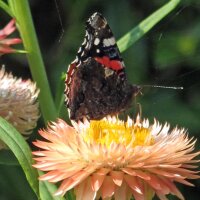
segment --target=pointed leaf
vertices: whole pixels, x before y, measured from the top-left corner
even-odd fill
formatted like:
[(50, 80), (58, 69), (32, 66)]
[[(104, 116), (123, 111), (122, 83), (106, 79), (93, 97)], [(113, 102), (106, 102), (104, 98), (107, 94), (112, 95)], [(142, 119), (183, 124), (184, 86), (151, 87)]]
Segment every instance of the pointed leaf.
[[(56, 185), (50, 183), (46, 181), (41, 181), (39, 182), (40, 194), (41, 200), (65, 200), (65, 198), (64, 197), (54, 196), (52, 195), (56, 192), (57, 188)], [(43, 173), (39, 171), (39, 174), (42, 175)]]
[(0, 8), (1, 8), (6, 12), (12, 17), (14, 17), (14, 16), (11, 10), (8, 5), (4, 2), (2, 1), (4, 0), (0, 0)]
[(20, 133), (10, 124), (7, 121), (0, 117), (0, 140), (2, 140), (9, 148), (14, 154), (16, 157), (24, 172), (29, 183), (33, 190), (39, 198), (39, 192), (38, 175), (37, 170), (32, 167), (33, 162), (32, 157), (31, 151), (27, 143)]
[(163, 18), (169, 13), (177, 6), (180, 1), (181, 0), (171, 0), (163, 6), (148, 17), (144, 20), (138, 25), (127, 33), (121, 38), (119, 40), (117, 43), (121, 52), (125, 51), (126, 50), (139, 39), (143, 36), (155, 25)]

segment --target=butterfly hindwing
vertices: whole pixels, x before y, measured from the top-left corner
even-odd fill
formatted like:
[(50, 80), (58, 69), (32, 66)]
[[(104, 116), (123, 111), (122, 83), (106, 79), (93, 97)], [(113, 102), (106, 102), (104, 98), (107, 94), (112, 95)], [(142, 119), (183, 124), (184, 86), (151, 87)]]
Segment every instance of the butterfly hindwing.
[(85, 117), (89, 119), (100, 119), (109, 114), (112, 115), (116, 114), (120, 111), (123, 111), (126, 107), (126, 105), (130, 105), (131, 101), (132, 101), (133, 89), (132, 85), (128, 84), (125, 82), (122, 83), (121, 80), (117, 74), (112, 72), (109, 68), (108, 70), (94, 59), (90, 57), (87, 61), (80, 65), (74, 73), (71, 82), (69, 92), (69, 100), (68, 104), (70, 111), (70, 115), (71, 119), (77, 120), (81, 120)]

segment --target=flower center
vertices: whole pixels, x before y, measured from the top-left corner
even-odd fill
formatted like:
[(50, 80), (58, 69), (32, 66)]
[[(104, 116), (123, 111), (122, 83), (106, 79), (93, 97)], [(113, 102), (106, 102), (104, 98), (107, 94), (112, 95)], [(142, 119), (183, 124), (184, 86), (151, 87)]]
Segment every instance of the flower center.
[(137, 123), (132, 123), (131, 125), (126, 122), (121, 121), (117, 119), (116, 118), (115, 122), (103, 119), (104, 120), (94, 121), (90, 121), (90, 125), (86, 130), (84, 136), (83, 135), (84, 139), (87, 143), (94, 143), (106, 145), (108, 148), (112, 142), (114, 142), (118, 144), (122, 144), (126, 146), (131, 144), (133, 146), (131, 147), (140, 146), (149, 146), (153, 144), (154, 143), (154, 139), (149, 128), (146, 128), (141, 125), (143, 124)]

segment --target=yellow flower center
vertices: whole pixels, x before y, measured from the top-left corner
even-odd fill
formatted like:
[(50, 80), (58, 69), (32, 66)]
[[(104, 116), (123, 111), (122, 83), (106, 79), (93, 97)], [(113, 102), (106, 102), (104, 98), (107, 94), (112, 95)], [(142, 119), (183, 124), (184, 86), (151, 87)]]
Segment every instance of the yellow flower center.
[(153, 144), (154, 143), (154, 139), (149, 128), (146, 128), (141, 125), (143, 124), (137, 123), (132, 123), (132, 125), (128, 124), (128, 122), (124, 122), (117, 119), (116, 120), (115, 122), (103, 119), (104, 120), (94, 121), (90, 121), (90, 125), (86, 130), (84, 136), (84, 140), (88, 143), (94, 143), (106, 145), (108, 148), (112, 142), (114, 142), (118, 144), (122, 144), (126, 146), (130, 144), (133, 146), (131, 147), (140, 146), (149, 146)]

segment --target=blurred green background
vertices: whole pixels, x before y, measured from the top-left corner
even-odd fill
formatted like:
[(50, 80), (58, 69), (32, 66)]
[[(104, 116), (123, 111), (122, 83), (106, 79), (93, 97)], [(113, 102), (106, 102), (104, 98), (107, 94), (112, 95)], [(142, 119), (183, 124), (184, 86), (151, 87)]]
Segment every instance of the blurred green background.
[[(167, 120), (172, 126), (187, 127), (190, 137), (194, 136), (200, 140), (199, 133), (200, 135), (200, 2), (193, 0), (181, 1), (179, 6), (163, 20), (154, 27), (151, 31), (122, 54), (126, 67), (126, 71), (130, 82), (140, 85), (184, 86), (184, 90), (177, 90), (153, 88), (144, 88), (141, 95), (137, 97), (130, 114), (131, 115), (139, 111), (139, 107), (135, 104), (139, 102), (142, 107), (142, 115), (152, 121), (154, 117), (163, 123)], [(166, 0), (126, 0), (122, 1), (118, 0), (81, 0), (30, 0), (30, 5), (36, 30), (45, 64), (53, 95), (56, 96), (56, 91), (64, 89), (61, 80), (61, 74), (67, 70), (67, 65), (75, 58), (76, 52), (83, 40), (85, 33), (85, 22), (91, 14), (97, 11), (102, 13), (107, 19), (117, 40), (149, 15), (167, 2)], [(19, 167), (15, 165), (16, 161), (10, 152), (5, 151), (0, 153), (0, 157), (8, 161), (8, 166), (0, 165), (0, 200), (34, 200), (36, 197), (29, 187), (22, 171)], [(31, 78), (31, 76), (25, 55), (5, 55), (0, 58), (0, 65), (5, 64), (7, 71), (11, 71), (17, 76), (21, 76), (24, 78)], [(187, 200), (196, 200), (200, 199), (200, 180), (192, 181), (197, 187), (179, 187)], [(8, 16), (0, 9), (0, 27), (3, 27), (9, 20)], [(67, 113), (64, 106), (60, 117), (66, 118)], [(37, 133), (35, 131), (30, 139), (30, 143)], [(196, 150), (200, 148), (199, 140), (196, 145)], [(176, 199), (170, 195), (169, 199)]]

